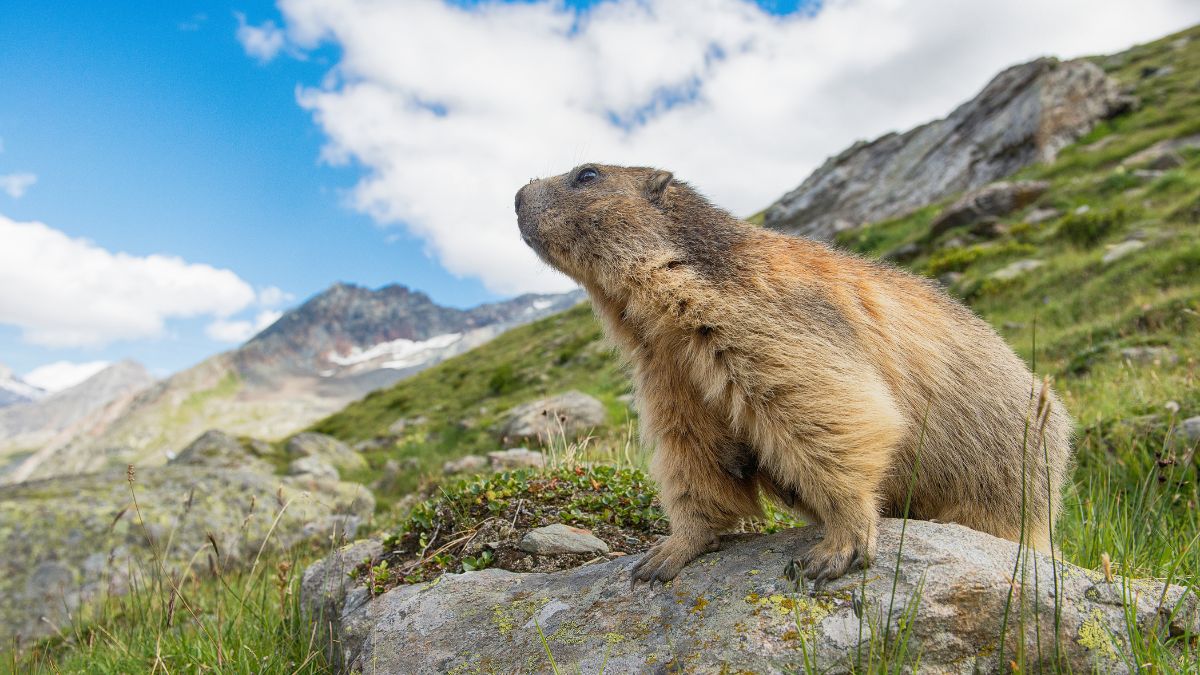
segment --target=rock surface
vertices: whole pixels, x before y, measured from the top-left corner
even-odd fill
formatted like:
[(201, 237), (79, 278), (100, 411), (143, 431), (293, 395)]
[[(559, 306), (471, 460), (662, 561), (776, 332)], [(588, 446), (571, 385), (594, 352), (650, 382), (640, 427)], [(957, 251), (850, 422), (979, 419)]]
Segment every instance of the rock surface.
[(595, 398), (581, 392), (572, 390), (559, 395), (518, 406), (508, 411), (500, 430), (501, 435), (509, 439), (539, 439), (546, 441), (563, 433), (567, 438), (573, 438), (605, 423), (607, 415), (604, 405)]
[(1200, 148), (1200, 133), (1187, 136), (1167, 139), (1154, 144), (1126, 158), (1121, 162), (1121, 166), (1128, 168), (1139, 168), (1163, 170), (1175, 169), (1182, 164), (1183, 160), (1180, 152), (1186, 150)]
[(536, 554), (594, 554), (601, 555), (610, 552), (606, 543), (593, 535), (589, 530), (572, 527), (562, 524), (553, 524), (531, 530), (523, 536), (518, 545), (521, 550)]
[(764, 220), (766, 227), (819, 239), (831, 239), (838, 231), (898, 216), (958, 193), (988, 184), (1038, 161), (1051, 161), (1061, 149), (1089, 131), (1097, 121), (1126, 110), (1131, 102), (1120, 94), (1118, 85), (1093, 63), (1081, 60), (1062, 62), (1052, 59), (1041, 59), (1007, 69), (995, 77), (978, 95), (944, 118), (900, 134), (889, 134), (870, 142), (860, 142), (830, 159), (799, 186), (769, 207)]
[(523, 448), (515, 448), (507, 450), (488, 452), (488, 460), (491, 468), (496, 471), (501, 471), (525, 468), (542, 468), (545, 464), (545, 457), (542, 453)]
[(1015, 279), (1023, 275), (1040, 267), (1044, 264), (1042, 261), (1030, 259), (1016, 261), (1006, 266), (995, 271), (991, 274), (991, 278), (1003, 281), (1007, 281)]
[[(630, 589), (629, 570), (637, 556), (551, 574), (519, 574), (498, 570), (444, 576), (430, 583), (398, 587), (372, 600), (362, 588), (308, 582), (312, 569), (307, 574), (303, 602), (313, 611), (322, 611), (342, 640), (346, 670), (378, 673), (552, 672), (545, 650), (549, 648), (560, 672), (606, 672), (701, 673), (746, 672), (803, 672), (805, 655), (823, 672), (848, 672), (858, 646), (881, 643), (885, 615), (890, 617), (889, 635), (896, 636), (899, 616), (909, 612), (909, 654), (920, 654), (920, 673), (1000, 672), (1023, 635), (1030, 660), (1054, 658), (1055, 611), (1051, 559), (1031, 552), (1026, 556), (1028, 575), (1010, 586), (1018, 546), (956, 525), (910, 521), (905, 532), (893, 604), (891, 597), (902, 526), (898, 520), (881, 523), (878, 561), (865, 575), (846, 576), (816, 593), (799, 592), (781, 574), (790, 559), (820, 539), (820, 531), (810, 528), (726, 540), (721, 551), (697, 558), (669, 585)], [(1061, 588), (1059, 650), (1075, 672), (1127, 672), (1131, 668), (1124, 655), (1127, 616), (1145, 630), (1198, 631), (1197, 602), (1180, 587), (1138, 580), (1106, 582), (1102, 575), (1066, 564), (1057, 565)], [(1014, 619), (1020, 600), (1013, 598), (1003, 665), (999, 661), (999, 639), (1006, 603), (1013, 588), (1024, 593), (1025, 621)], [(1032, 673), (1050, 665), (1045, 662), (1028, 664)], [(336, 562), (315, 569), (323, 574)]]
[(1145, 247), (1145, 243), (1136, 239), (1129, 239), (1119, 243), (1109, 246), (1102, 257), (1102, 262), (1108, 264), (1115, 262), (1140, 249)]
[(1178, 356), (1167, 347), (1144, 346), (1121, 348), (1120, 353), (1123, 360), (1137, 364), (1152, 364), (1156, 363), (1173, 364), (1178, 362)]
[(331, 466), (339, 472), (351, 471), (364, 469), (368, 466), (365, 459), (344, 443), (337, 439), (327, 435), (309, 432), (305, 432), (294, 436), (288, 440), (285, 448), (288, 455), (297, 458), (316, 458)]
[(157, 571), (153, 550), (160, 552), (168, 574), (208, 574), (211, 565), (226, 569), (249, 564), (264, 543), (267, 550), (285, 549), (304, 540), (348, 536), (373, 513), (374, 500), (370, 492), (358, 485), (326, 480), (284, 478), (273, 474), (265, 463), (246, 454), (240, 443), (218, 431), (204, 435), (168, 465), (136, 471), (132, 485), (137, 501), (136, 509), (125, 470), (33, 481), (0, 488), (0, 641), (9, 646), (16, 635), (24, 641), (70, 627), (69, 616), (90, 600), (107, 593), (125, 593), (132, 575), (148, 576)]
[(954, 228), (977, 225), (987, 219), (1005, 216), (1030, 204), (1049, 189), (1050, 185), (1047, 181), (1019, 181), (1013, 182), (999, 181), (971, 191), (943, 210), (930, 224), (930, 233), (935, 236)]
[(1185, 419), (1179, 424), (1179, 433), (1181, 438), (1185, 443), (1192, 444), (1200, 444), (1200, 416), (1196, 416)]
[(268, 463), (250, 453), (239, 439), (221, 430), (209, 430), (196, 439), (168, 463), (172, 465), (193, 465), (246, 470), (269, 474), (274, 470)]
[(488, 459), (478, 455), (467, 455), (460, 458), (444, 462), (443, 467), (443, 473), (449, 474), (480, 472), (488, 466)]

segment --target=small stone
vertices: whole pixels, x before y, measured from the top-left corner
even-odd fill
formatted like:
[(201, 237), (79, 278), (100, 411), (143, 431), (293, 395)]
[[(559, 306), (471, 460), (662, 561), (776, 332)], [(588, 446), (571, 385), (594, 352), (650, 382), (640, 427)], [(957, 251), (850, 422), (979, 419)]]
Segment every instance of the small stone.
[(1193, 444), (1200, 443), (1200, 416), (1196, 416), (1184, 420), (1180, 423), (1179, 430), (1179, 436), (1189, 444)]
[(1164, 347), (1154, 347), (1139, 346), (1135, 347), (1122, 348), (1120, 352), (1123, 359), (1129, 362), (1139, 364), (1162, 363), (1169, 363), (1173, 364), (1178, 362), (1178, 356), (1168, 349)]
[(574, 438), (604, 424), (607, 420), (607, 413), (603, 403), (593, 397), (578, 391), (569, 391), (559, 395), (518, 406), (504, 413), (505, 420), (499, 430), (500, 437), (510, 439), (536, 439), (546, 442), (560, 436)]
[(1145, 243), (1139, 240), (1133, 239), (1114, 244), (1109, 246), (1102, 258), (1102, 263), (1109, 264), (1127, 256), (1131, 253), (1145, 247)]
[(1166, 76), (1175, 73), (1175, 67), (1168, 65), (1166, 66), (1146, 66), (1142, 68), (1141, 73), (1142, 79), (1147, 79)]
[(1088, 213), (1091, 209), (1090, 205), (1084, 204), (1074, 209), (1074, 215), (1082, 215)]
[(985, 219), (972, 226), (969, 230), (971, 234), (987, 239), (993, 239), (1006, 235), (1009, 229), (1007, 225), (995, 219)]
[(1144, 168), (1154, 171), (1163, 172), (1181, 167), (1185, 164), (1185, 160), (1179, 153), (1172, 150), (1163, 153), (1146, 164)]
[(1024, 218), (1024, 222), (1031, 224), (1037, 224), (1059, 218), (1063, 214), (1060, 210), (1052, 208), (1035, 208)]
[(1016, 331), (1021, 330), (1025, 328), (1025, 324), (1020, 322), (1006, 322), (1001, 325), (1005, 330), (1012, 331)]
[(536, 554), (606, 554), (610, 551), (607, 544), (592, 534), (589, 530), (572, 527), (562, 524), (554, 524), (529, 531), (519, 542), (518, 547), (524, 551)]
[(399, 435), (411, 427), (425, 424), (427, 420), (423, 415), (415, 418), (402, 418), (398, 419), (389, 426), (389, 433), (395, 435)]
[(945, 288), (949, 288), (954, 286), (963, 278), (963, 274), (959, 272), (947, 272), (937, 276), (937, 282)]
[(292, 476), (302, 476), (320, 480), (339, 481), (340, 477), (338, 470), (320, 457), (310, 456), (296, 459), (289, 463), (288, 474)]
[(991, 278), (1002, 281), (1006, 281), (1018, 278), (1028, 272), (1036, 269), (1044, 265), (1043, 261), (1031, 259), (1026, 259), (1014, 262), (992, 273)]
[(526, 448), (515, 448), (502, 451), (495, 451), (488, 453), (488, 459), (493, 470), (499, 471), (526, 468), (542, 468), (545, 463), (545, 456), (540, 452), (532, 451)]
[(443, 464), (443, 473), (447, 474), (470, 473), (480, 472), (488, 466), (488, 459), (478, 455), (467, 455), (460, 458), (448, 461)]
[(907, 262), (917, 257), (922, 252), (922, 248), (914, 242), (910, 242), (902, 245), (885, 253), (882, 258), (886, 260), (902, 263)]

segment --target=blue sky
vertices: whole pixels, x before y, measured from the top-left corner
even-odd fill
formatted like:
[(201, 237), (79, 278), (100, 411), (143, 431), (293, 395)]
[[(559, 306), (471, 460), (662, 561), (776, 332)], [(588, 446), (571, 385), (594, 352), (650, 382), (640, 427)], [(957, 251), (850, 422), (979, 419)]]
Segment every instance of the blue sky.
[[(272, 2), (48, 2), (12, 0), (6, 3), (0, 62), (6, 64), (0, 85), (0, 174), (29, 171), (38, 179), (18, 200), (0, 193), (0, 213), (18, 221), (40, 221), (72, 237), (83, 237), (108, 250), (136, 255), (167, 253), (232, 271), (256, 287), (277, 286), (298, 301), (342, 280), (372, 287), (397, 282), (427, 291), (438, 303), (464, 307), (500, 298), (476, 279), (449, 273), (425, 252), (424, 244), (400, 228), (380, 228), (370, 217), (345, 206), (344, 194), (360, 174), (354, 166), (331, 167), (317, 160), (325, 138), (296, 100), (296, 86), (317, 84), (339, 54), (328, 44), (297, 59), (276, 59), (264, 64), (248, 57), (235, 36), (238, 12), (251, 24), (280, 18)], [(134, 357), (161, 374), (184, 367), (228, 346), (207, 338), (203, 330), (208, 318), (172, 319), (162, 337), (79, 348), (48, 348), (22, 340), (18, 327), (0, 324), (0, 361), (23, 373), (52, 360), (87, 361)], [(761, 6), (775, 12), (792, 12), (798, 3), (764, 0)], [(595, 2), (582, 0), (568, 4), (582, 11)]]
[[(115, 2), (10, 0), (4, 4), (0, 58), (0, 216), (31, 237), (17, 260), (30, 268), (25, 276), (0, 274), (0, 361), (22, 374), (49, 362), (136, 359), (163, 375), (234, 345), (212, 338), (214, 322), (254, 322), (341, 281), (375, 287), (395, 281), (426, 291), (439, 303), (465, 307), (527, 290), (563, 290), (566, 280), (538, 266), (512, 231), (511, 193), (528, 176), (556, 173), (586, 158), (669, 166), (739, 214), (749, 215), (798, 182), (826, 157), (853, 141), (929, 120), (976, 92), (1000, 67), (1042, 54), (1072, 55), (1114, 50), (1197, 21), (1194, 2), (1149, 0), (1132, 12), (1126, 3), (1065, 0), (862, 2), (761, 0), (758, 11), (741, 0), (713, 0), (706, 5), (676, 0), (584, 0), (561, 4), (462, 1), (452, 10), (436, 2), (362, 3), (357, 0), (291, 0), (282, 8), (268, 2)], [(96, 263), (85, 271), (52, 269), (71, 256), (37, 258), (50, 243)], [(238, 37), (239, 16), (274, 47), (257, 53)], [(97, 328), (57, 321), (54, 312), (94, 312)], [(444, 101), (445, 113), (432, 120), (411, 101)], [(107, 295), (88, 296), (108, 287), (129, 296), (105, 315)], [(530, 103), (517, 94), (527, 87), (549, 88), (550, 97)], [(577, 33), (560, 29), (572, 10), (588, 24)], [(37, 176), (22, 192), (2, 182), (23, 173)], [(163, 282), (158, 296), (130, 286)], [(122, 317), (154, 304), (150, 315)], [(42, 294), (62, 276), (64, 287)]]
[[(427, 290), (438, 302), (462, 307), (494, 298), (477, 280), (454, 278), (424, 254), (420, 243), (397, 230), (382, 230), (365, 216), (343, 206), (340, 195), (356, 179), (352, 168), (330, 168), (317, 162), (323, 138), (294, 98), (296, 83), (317, 81), (327, 68), (320, 52), (307, 61), (281, 60), (262, 65), (247, 57), (235, 36), (237, 10), (253, 21), (276, 14), (270, 3), (159, 2), (139, 3), (14, 1), (6, 3), (0, 62), (6, 65), (0, 89), (0, 173), (17, 170), (35, 173), (38, 181), (19, 200), (0, 194), (0, 212), (16, 220), (39, 220), (70, 235), (85, 237), (110, 250), (140, 255), (166, 252), (233, 271), (254, 286), (276, 286), (302, 300), (339, 280), (374, 286), (398, 281)], [(130, 344), (120, 341), (98, 349), (47, 349), (21, 341), (16, 327), (0, 327), (0, 360), (20, 373), (53, 359), (83, 360), (133, 357), (162, 372), (187, 366), (224, 346), (204, 337), (202, 319), (174, 321), (167, 337)]]

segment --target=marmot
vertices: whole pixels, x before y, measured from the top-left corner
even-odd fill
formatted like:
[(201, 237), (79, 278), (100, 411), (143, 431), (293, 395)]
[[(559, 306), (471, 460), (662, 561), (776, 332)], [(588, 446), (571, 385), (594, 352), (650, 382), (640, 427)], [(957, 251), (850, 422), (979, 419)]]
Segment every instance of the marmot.
[(868, 564), (874, 554), (879, 516), (901, 517), (912, 482), (910, 517), (956, 523), (1045, 550), (1048, 545), (1070, 459), (1073, 424), (1062, 404), (987, 323), (925, 279), (809, 240), (779, 234), (736, 219), (665, 170), (587, 164), (562, 175), (531, 181), (515, 195), (521, 237), (543, 260), (582, 284), (607, 332), (631, 365), (643, 440), (654, 445), (653, 469), (672, 534), (645, 555), (633, 570), (634, 580), (670, 580), (695, 556), (718, 547), (718, 535), (760, 511), (760, 491), (823, 527), (824, 538), (799, 560), (806, 575), (821, 582)]

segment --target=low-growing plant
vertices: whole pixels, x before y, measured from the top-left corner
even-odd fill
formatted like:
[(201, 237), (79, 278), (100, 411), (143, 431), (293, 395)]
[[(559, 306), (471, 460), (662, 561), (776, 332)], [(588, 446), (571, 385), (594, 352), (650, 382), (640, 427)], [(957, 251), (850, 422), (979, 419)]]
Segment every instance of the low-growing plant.
[(1129, 215), (1125, 206), (1117, 206), (1110, 209), (1100, 210), (1088, 210), (1082, 213), (1073, 212), (1064, 217), (1060, 222), (1058, 229), (1059, 236), (1074, 245), (1085, 248), (1093, 247), (1110, 234), (1126, 223)]

